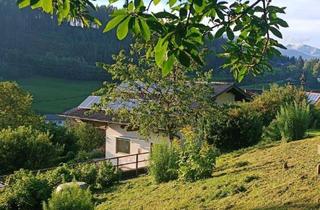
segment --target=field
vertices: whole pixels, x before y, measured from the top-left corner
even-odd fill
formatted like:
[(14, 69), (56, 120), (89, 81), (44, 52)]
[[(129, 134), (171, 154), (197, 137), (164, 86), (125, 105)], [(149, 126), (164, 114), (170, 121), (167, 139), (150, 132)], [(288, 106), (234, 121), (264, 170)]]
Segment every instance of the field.
[(20, 85), (26, 90), (32, 94), (34, 98), (34, 109), (36, 112), (44, 114), (49, 113), (61, 113), (76, 106), (89, 95), (94, 91), (101, 87), (102, 83), (94, 81), (80, 81), (59, 79), (44, 77), (34, 77), (32, 78), (22, 79), (15, 81)]
[[(286, 144), (274, 143), (260, 146), (223, 155), (217, 160), (217, 167), (212, 178), (192, 183), (184, 183), (177, 181), (156, 185), (150, 176), (144, 176), (120, 183), (119, 185), (100, 193), (96, 194), (96, 197), (101, 204), (97, 208), (101, 210), (104, 209), (254, 209), (258, 210), (299, 209), (320, 209), (320, 180), (316, 173), (316, 167), (320, 159), (320, 155), (317, 152), (317, 147), (320, 143), (320, 137), (316, 137)], [(284, 166), (286, 161), (289, 167)]]

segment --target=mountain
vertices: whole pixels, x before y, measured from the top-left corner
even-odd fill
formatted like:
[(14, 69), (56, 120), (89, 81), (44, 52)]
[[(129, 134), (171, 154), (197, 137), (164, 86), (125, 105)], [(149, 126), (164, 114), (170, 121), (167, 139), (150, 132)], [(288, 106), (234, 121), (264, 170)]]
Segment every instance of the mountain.
[(290, 44), (286, 46), (288, 48), (285, 50), (281, 50), (282, 54), (291, 57), (300, 57), (300, 56), (305, 59), (318, 58), (320, 58), (320, 49), (317, 48), (312, 46), (306, 45), (298, 45)]

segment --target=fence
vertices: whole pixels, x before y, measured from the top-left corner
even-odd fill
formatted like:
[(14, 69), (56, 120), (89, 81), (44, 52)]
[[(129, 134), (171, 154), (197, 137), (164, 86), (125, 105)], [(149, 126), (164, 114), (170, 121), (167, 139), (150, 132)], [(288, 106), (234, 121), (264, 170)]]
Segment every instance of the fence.
[[(80, 166), (78, 165), (92, 163), (96, 164), (100, 162), (108, 161), (112, 163), (117, 169), (122, 171), (126, 173), (127, 172), (135, 172), (135, 175), (138, 175), (139, 171), (139, 170), (144, 169), (148, 166), (149, 156), (149, 152), (144, 152), (146, 153), (140, 153), (121, 156), (109, 158), (97, 159), (72, 164), (68, 164), (68, 166), (73, 167)], [(44, 172), (56, 169), (58, 166), (55, 167), (41, 169), (30, 171), (34, 173), (43, 172)], [(3, 182), (4, 181), (6, 177), (10, 176), (10, 174), (8, 175), (4, 175), (0, 176), (0, 189), (1, 187), (1, 182)]]

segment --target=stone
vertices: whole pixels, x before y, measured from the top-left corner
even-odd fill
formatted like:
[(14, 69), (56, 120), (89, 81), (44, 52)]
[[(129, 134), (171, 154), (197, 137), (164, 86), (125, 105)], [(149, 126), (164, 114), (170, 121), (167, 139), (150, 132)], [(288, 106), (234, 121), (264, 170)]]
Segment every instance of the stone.
[(72, 185), (74, 185), (74, 184), (79, 186), (81, 189), (86, 189), (88, 188), (88, 184), (87, 184), (84, 182), (68, 182), (66, 183), (61, 184), (56, 188), (56, 192), (59, 192), (66, 188), (67, 188)]

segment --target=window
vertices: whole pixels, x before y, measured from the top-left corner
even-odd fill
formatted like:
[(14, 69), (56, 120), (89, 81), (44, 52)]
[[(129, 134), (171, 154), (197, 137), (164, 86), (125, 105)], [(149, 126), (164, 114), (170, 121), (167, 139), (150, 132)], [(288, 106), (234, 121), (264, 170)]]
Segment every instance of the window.
[(125, 153), (130, 154), (130, 141), (129, 139), (121, 138), (116, 138), (116, 153)]

